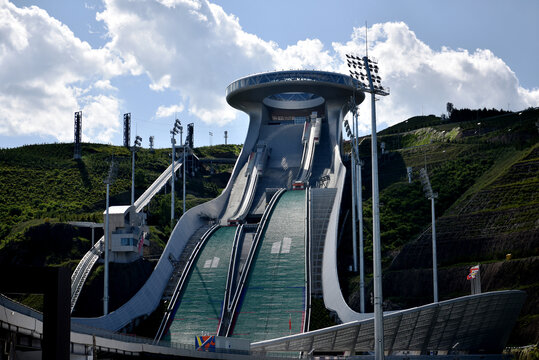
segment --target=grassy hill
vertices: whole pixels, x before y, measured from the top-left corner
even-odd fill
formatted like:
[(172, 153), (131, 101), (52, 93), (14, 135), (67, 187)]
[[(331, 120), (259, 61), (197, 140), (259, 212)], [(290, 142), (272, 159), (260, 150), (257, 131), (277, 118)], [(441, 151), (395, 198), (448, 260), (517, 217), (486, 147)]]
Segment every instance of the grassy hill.
[[(91, 245), (91, 233), (89, 229), (79, 228), (68, 225), (67, 221), (90, 221), (103, 222), (106, 188), (103, 181), (107, 176), (111, 158), (114, 157), (118, 169), (116, 179), (111, 187), (111, 205), (130, 204), (131, 180), (131, 154), (128, 148), (98, 144), (83, 144), (82, 160), (73, 160), (73, 144), (44, 144), (8, 149), (0, 149), (0, 201), (3, 205), (0, 209), (0, 263), (40, 266), (69, 266), (73, 269)], [(227, 183), (233, 164), (220, 164), (211, 166), (202, 165), (194, 177), (188, 177), (187, 184), (186, 205), (187, 209), (218, 196)], [(151, 152), (147, 149), (140, 149), (136, 155), (136, 171), (135, 175), (136, 195), (140, 195), (170, 164), (170, 149), (161, 149)], [(170, 190), (165, 190), (169, 194), (160, 193), (150, 202), (148, 222), (151, 230), (151, 254), (158, 255), (168, 239), (170, 231)], [(129, 281), (120, 276), (111, 278), (111, 283), (120, 295), (130, 294), (141, 286), (154, 267), (148, 260), (135, 264), (131, 272), (136, 280)], [(235, 158), (241, 149), (239, 145), (218, 145), (212, 147), (198, 148), (194, 151), (202, 158)], [(96, 313), (100, 307), (88, 304), (99, 303), (99, 297), (83, 295), (80, 303), (86, 303), (89, 313)], [(88, 285), (103, 289), (97, 285), (102, 277), (103, 267), (98, 264), (89, 280)], [(18, 299), (38, 308), (42, 305), (38, 295)], [(175, 205), (177, 215), (181, 215), (181, 186), (178, 182)], [(116, 300), (112, 307), (120, 306), (125, 297), (114, 296)], [(97, 239), (102, 235), (102, 230), (96, 230)]]
[[(469, 267), (481, 263), (482, 290), (521, 289), (526, 291), (528, 296), (516, 328), (510, 340), (512, 344), (537, 343), (539, 339), (539, 157), (538, 133), (539, 110), (531, 109), (522, 112), (506, 114), (481, 119), (448, 123), (432, 117), (417, 117), (385, 130), (379, 139), (389, 151), (380, 158), (381, 237), (384, 261), (383, 293), (386, 309), (398, 309), (432, 302), (432, 268), (430, 202), (424, 197), (418, 174), (420, 168), (427, 167), (433, 190), (440, 195), (436, 202), (439, 294), (441, 300), (469, 294), (470, 285), (466, 278)], [(372, 251), (371, 229), (370, 171), (367, 160), (363, 181), (365, 194), (364, 198), (367, 268), (369, 272)], [(359, 309), (358, 277), (342, 270), (341, 283), (348, 285), (349, 301), (352, 307)], [(345, 237), (340, 253), (344, 259), (348, 259), (350, 239)], [(366, 138), (362, 145), (362, 152), (366, 157), (370, 152), (370, 141)], [(413, 167), (413, 182), (409, 184), (406, 177), (406, 167)], [(511, 260), (506, 260), (506, 254), (511, 254)]]
[[(387, 152), (380, 156), (381, 224), (384, 265), (384, 296), (386, 309), (396, 309), (428, 303), (432, 300), (430, 202), (424, 197), (418, 174), (420, 168), (427, 167), (433, 189), (440, 195), (436, 203), (440, 300), (468, 294), (470, 290), (465, 277), (470, 266), (481, 262), (483, 291), (502, 289), (524, 289), (529, 295), (511, 341), (512, 345), (539, 342), (539, 138), (536, 124), (539, 120), (539, 109), (530, 109), (526, 111), (465, 120), (460, 116), (459, 121), (443, 120), (434, 116), (414, 117), (381, 132), (379, 142), (385, 142)], [(67, 265), (74, 267), (90, 246), (90, 231), (69, 226), (65, 222), (75, 220), (102, 221), (105, 204), (105, 179), (112, 154), (118, 163), (118, 175), (111, 189), (111, 205), (127, 204), (130, 200), (131, 172), (131, 155), (127, 148), (96, 144), (83, 144), (83, 158), (78, 161), (72, 160), (73, 144), (47, 144), (0, 150), (0, 198), (4, 206), (0, 208), (0, 262), (4, 264)], [(187, 208), (216, 197), (227, 183), (232, 168), (231, 164), (214, 164), (212, 169), (206, 164), (187, 184)], [(352, 308), (359, 308), (358, 276), (347, 271), (351, 261), (351, 218), (343, 216), (350, 205), (344, 202), (341, 221), (343, 231), (339, 254), (341, 284)], [(159, 149), (154, 153), (142, 148), (137, 154), (136, 191), (138, 196), (170, 164), (169, 149)], [(153, 251), (157, 254), (167, 241), (170, 230), (170, 195), (160, 193), (151, 201), (149, 221), (152, 232)], [(366, 270), (370, 273), (372, 248), (371, 236), (370, 141), (366, 137), (359, 150), (366, 163), (363, 172), (366, 254)], [(151, 271), (153, 264), (141, 262), (134, 265), (136, 281), (120, 276), (110, 281), (118, 283), (118, 294), (129, 294), (136, 290)], [(242, 147), (237, 145), (196, 148), (195, 153), (202, 158), (235, 158)], [(89, 279), (89, 293), (99, 294), (103, 268), (98, 265)], [(98, 301), (83, 292), (80, 301), (85, 307)], [(313, 313), (313, 317), (325, 317), (323, 306), (315, 301), (320, 310)], [(177, 192), (176, 213), (181, 215), (181, 193)], [(406, 167), (413, 167), (413, 182), (408, 184)], [(111, 273), (125, 274), (130, 272), (120, 267)], [(99, 303), (87, 311), (99, 314)], [(114, 308), (124, 300), (116, 296)], [(323, 318), (320, 326), (330, 322), (330, 318)], [(128, 290), (120, 288), (123, 284), (131, 284)], [(504, 260), (510, 252), (512, 260)], [(25, 300), (36, 301), (35, 296)]]

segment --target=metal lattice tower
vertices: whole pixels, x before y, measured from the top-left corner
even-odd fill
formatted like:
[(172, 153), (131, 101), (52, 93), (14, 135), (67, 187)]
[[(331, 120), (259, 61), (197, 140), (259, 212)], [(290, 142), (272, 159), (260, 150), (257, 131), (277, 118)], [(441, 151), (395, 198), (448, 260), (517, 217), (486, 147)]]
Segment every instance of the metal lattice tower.
[(193, 149), (194, 145), (194, 123), (189, 123), (187, 126), (187, 133), (186, 142), (187, 146), (191, 149)]
[(82, 155), (81, 152), (81, 148), (82, 126), (82, 111), (79, 111), (74, 113), (74, 159), (81, 159)]
[(228, 132), (229, 131), (224, 131), (225, 146), (226, 144), (227, 146)]
[(131, 117), (131, 113), (125, 113), (123, 116), (124, 122), (124, 126), (123, 131), (124, 129), (123, 146), (129, 148), (130, 148), (130, 127)]
[(150, 136), (149, 139), (149, 146), (150, 152), (154, 152), (154, 136)]

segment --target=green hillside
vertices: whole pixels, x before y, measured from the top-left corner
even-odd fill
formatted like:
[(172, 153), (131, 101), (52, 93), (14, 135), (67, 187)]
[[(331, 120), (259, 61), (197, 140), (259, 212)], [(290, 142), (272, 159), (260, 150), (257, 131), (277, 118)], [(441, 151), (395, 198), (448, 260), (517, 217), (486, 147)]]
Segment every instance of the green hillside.
[[(131, 191), (131, 153), (127, 148), (98, 144), (83, 144), (82, 160), (73, 160), (73, 144), (44, 144), (8, 149), (0, 149), (0, 200), (3, 205), (0, 209), (0, 264), (44, 266), (68, 265), (73, 269), (91, 245), (91, 230), (67, 225), (67, 221), (89, 221), (102, 222), (105, 203), (106, 186), (103, 181), (107, 176), (112, 156), (117, 166), (117, 176), (110, 190), (110, 205), (124, 205), (130, 203)], [(216, 197), (226, 185), (232, 169), (233, 164), (206, 165), (202, 164), (195, 176), (189, 176), (187, 181), (186, 204), (187, 209)], [(159, 255), (167, 240), (170, 232), (170, 189), (166, 189), (155, 196), (149, 205), (148, 223), (151, 231), (151, 248), (144, 251), (148, 259)], [(136, 170), (135, 174), (136, 196), (140, 195), (170, 164), (170, 149), (161, 149), (151, 152), (147, 149), (141, 149), (136, 154)], [(199, 158), (235, 158), (241, 149), (239, 145), (217, 145), (218, 146), (194, 149)], [(136, 279), (134, 288), (140, 287), (155, 265), (146, 259), (141, 264), (137, 264), (131, 271)], [(121, 287), (131, 282), (113, 276), (111, 283), (116, 282), (118, 293), (129, 294), (133, 292), (133, 286)], [(100, 287), (96, 285), (102, 277), (102, 267), (97, 265), (89, 279), (88, 286)], [(83, 292), (81, 303), (97, 303), (97, 307), (86, 306), (88, 313), (96, 312), (99, 307), (99, 297), (86, 297)], [(177, 216), (181, 216), (182, 206), (181, 182), (178, 181), (175, 204)], [(18, 299), (40, 308), (40, 297), (31, 296)], [(116, 300), (112, 308), (120, 305), (125, 299), (115, 295)], [(99, 228), (96, 232), (96, 240), (104, 233)]]
[[(436, 201), (439, 295), (441, 300), (469, 294), (470, 285), (466, 278), (469, 267), (481, 263), (482, 290), (522, 289), (529, 293), (518, 324), (510, 341), (513, 345), (539, 342), (539, 144), (539, 109), (530, 109), (522, 112), (498, 115), (478, 121), (474, 118), (468, 121), (446, 122), (430, 117), (416, 117), (383, 131), (378, 142), (385, 142), (387, 151), (380, 159), (381, 236), (384, 262), (383, 292), (386, 310), (405, 308), (432, 302), (432, 266), (430, 201), (425, 198), (418, 176), (420, 168), (427, 167), (433, 190), (440, 195)], [(363, 176), (364, 196), (367, 271), (370, 272), (372, 255), (371, 226), (370, 171), (368, 158)], [(348, 298), (352, 307), (359, 309), (359, 278), (343, 269), (340, 282), (348, 286)], [(349, 250), (351, 239), (345, 236), (340, 251), (341, 256), (350, 263)], [(362, 144), (361, 151), (365, 157), (370, 153), (370, 142), (368, 138)], [(405, 167), (413, 167), (413, 182), (408, 184)], [(425, 128), (414, 125), (427, 123), (431, 124)], [(511, 260), (505, 260), (507, 254), (511, 254)]]
[[(523, 289), (529, 294), (510, 344), (526, 344), (539, 342), (539, 153), (538, 136), (539, 109), (530, 109), (518, 113), (503, 113), (488, 117), (490, 109), (482, 114), (464, 111), (452, 120), (432, 116), (411, 118), (380, 133), (379, 142), (385, 142), (386, 152), (379, 158), (382, 246), (383, 250), (385, 307), (389, 310), (429, 303), (432, 299), (430, 203), (424, 196), (418, 177), (420, 168), (427, 167), (433, 189), (440, 195), (436, 201), (440, 300), (468, 294), (471, 289), (465, 277), (470, 266), (481, 262), (483, 291), (503, 289)], [(105, 203), (105, 179), (113, 154), (118, 166), (117, 178), (111, 188), (111, 205), (129, 204), (131, 180), (131, 154), (127, 148), (97, 144), (83, 144), (83, 159), (78, 161), (73, 160), (73, 144), (45, 144), (0, 150), (0, 197), (3, 205), (0, 209), (0, 260), (1, 264), (64, 265), (75, 266), (90, 246), (90, 230), (68, 226), (66, 221), (85, 220), (102, 222)], [(233, 164), (205, 164), (187, 183), (187, 208), (215, 198), (227, 184)], [(343, 231), (339, 249), (340, 278), (345, 295), (353, 308), (359, 308), (358, 277), (347, 270), (352, 261), (350, 216), (344, 216), (351, 204), (344, 202), (340, 225)], [(170, 231), (170, 194), (157, 194), (149, 205), (152, 247), (146, 255), (158, 255), (168, 239)], [(139, 196), (170, 163), (169, 149), (150, 150), (142, 149), (137, 153), (136, 192)], [(143, 283), (154, 266), (148, 257), (128, 270), (121, 267), (111, 273), (124, 274), (111, 280), (116, 293), (112, 309), (119, 305)], [(371, 237), (370, 140), (367, 136), (359, 148), (365, 163), (363, 171), (366, 270), (370, 274), (372, 247)], [(96, 266), (79, 301), (89, 314), (99, 314), (99, 293), (101, 289), (103, 266)], [(194, 149), (200, 159), (235, 158), (241, 149), (238, 145), (220, 145)], [(317, 309), (312, 316), (321, 327), (331, 322), (320, 302), (314, 299)], [(176, 199), (176, 214), (181, 215), (181, 190)], [(408, 184), (406, 167), (413, 167), (413, 182)], [(24, 301), (39, 307), (39, 299), (32, 295)], [(343, 199), (350, 199), (348, 184)], [(467, 121), (464, 115), (473, 117)]]

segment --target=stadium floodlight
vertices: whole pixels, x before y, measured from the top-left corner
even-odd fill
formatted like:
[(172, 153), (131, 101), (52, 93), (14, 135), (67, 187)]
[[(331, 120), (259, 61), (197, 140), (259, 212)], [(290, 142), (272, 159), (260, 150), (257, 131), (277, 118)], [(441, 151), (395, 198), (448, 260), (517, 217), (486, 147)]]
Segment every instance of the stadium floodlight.
[(438, 194), (433, 192), (431, 184), (428, 175), (427, 170), (423, 167), (420, 171), (420, 178), (423, 188), (426, 197), (431, 200), (431, 206), (432, 228), (432, 251), (433, 273), (433, 297), (434, 303), (438, 303), (438, 290), (437, 267), (436, 240), (435, 217), (435, 199), (438, 198)]
[(82, 111), (77, 111), (79, 112), (75, 112), (74, 119), (74, 159), (81, 159), (82, 155), (81, 154), (82, 122)]
[[(373, 260), (374, 306), (374, 340), (375, 360), (382, 360), (384, 357), (384, 332), (383, 328), (382, 287), (381, 247), (380, 236), (379, 190), (378, 178), (378, 163), (376, 129), (376, 106), (375, 108), (376, 95), (384, 96), (389, 95), (389, 88), (383, 88), (381, 84), (381, 77), (372, 73), (378, 73), (379, 69), (376, 61), (365, 56), (360, 59), (358, 56), (347, 54), (347, 62), (351, 77), (358, 81), (360, 90), (371, 94), (371, 152), (372, 174), (372, 201), (373, 223)], [(361, 69), (361, 74), (351, 68), (350, 64), (355, 68)]]
[(137, 135), (135, 139), (134, 143), (131, 149), (132, 153), (132, 179), (131, 200), (131, 205), (134, 205), (135, 199), (135, 153), (137, 150), (137, 148), (140, 148), (142, 139), (141, 137)]
[(107, 178), (103, 181), (106, 185), (106, 208), (105, 231), (105, 248), (104, 271), (104, 288), (103, 307), (104, 315), (108, 315), (109, 291), (109, 250), (110, 244), (109, 209), (109, 195), (110, 185), (113, 183), (116, 176), (116, 165), (113, 157), (112, 158)]
[(124, 147), (129, 148), (130, 139), (131, 119), (131, 113), (126, 113), (123, 115), (124, 121), (124, 135), (123, 139), (124, 143)]
[(150, 152), (154, 153), (154, 136), (150, 136), (149, 139), (149, 144)]
[(176, 141), (174, 137), (182, 128), (180, 120), (176, 118), (173, 129), (170, 131), (171, 135), (172, 152), (171, 181), (171, 231), (174, 225), (175, 213), (175, 191), (174, 187), (175, 179), (175, 147)]

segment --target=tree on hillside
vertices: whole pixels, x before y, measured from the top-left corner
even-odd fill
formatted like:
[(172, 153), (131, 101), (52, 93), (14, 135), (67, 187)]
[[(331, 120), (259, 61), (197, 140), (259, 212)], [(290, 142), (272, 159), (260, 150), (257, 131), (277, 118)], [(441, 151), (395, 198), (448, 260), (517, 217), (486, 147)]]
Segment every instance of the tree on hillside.
[(450, 102), (448, 102), (446, 106), (446, 109), (449, 117), (451, 117), (451, 113), (452, 113), (454, 109), (454, 105)]

